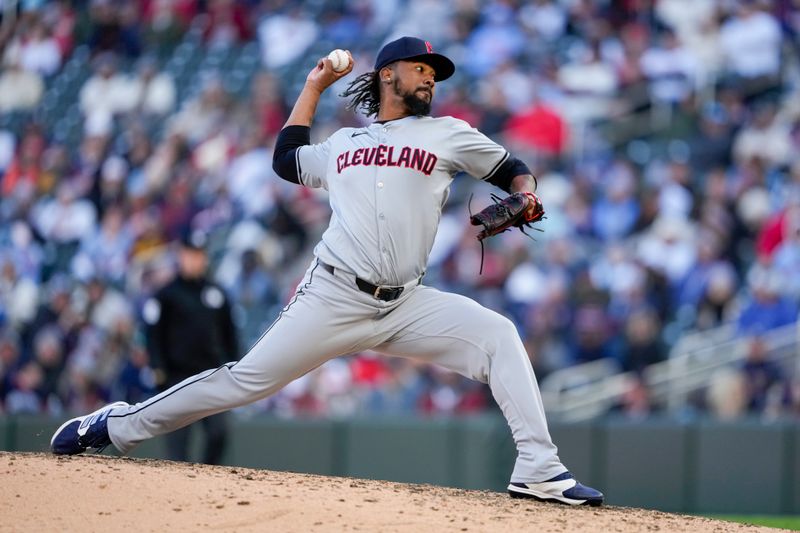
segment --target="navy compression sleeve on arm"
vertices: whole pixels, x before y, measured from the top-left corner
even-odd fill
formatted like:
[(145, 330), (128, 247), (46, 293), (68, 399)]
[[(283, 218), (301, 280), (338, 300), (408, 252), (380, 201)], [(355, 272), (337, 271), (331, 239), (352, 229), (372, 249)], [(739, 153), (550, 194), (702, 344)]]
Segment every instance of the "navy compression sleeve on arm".
[(296, 151), (299, 147), (310, 144), (310, 126), (290, 125), (282, 129), (277, 138), (273, 156), (273, 170), (282, 178), (291, 182), (300, 184), (299, 169), (296, 160)]
[(530, 170), (525, 163), (515, 157), (508, 157), (492, 176), (486, 180), (490, 183), (510, 193), (510, 186), (514, 177), (527, 174), (532, 174)]

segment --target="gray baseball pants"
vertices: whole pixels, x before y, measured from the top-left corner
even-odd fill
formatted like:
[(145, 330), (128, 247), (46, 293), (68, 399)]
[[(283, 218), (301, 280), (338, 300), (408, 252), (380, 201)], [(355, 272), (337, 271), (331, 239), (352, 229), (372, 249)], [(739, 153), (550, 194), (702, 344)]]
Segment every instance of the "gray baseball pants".
[(518, 452), (511, 482), (541, 482), (564, 472), (548, 430), (539, 390), (532, 367), (515, 327), (511, 321), (465, 297), (421, 285), (405, 291), (399, 299), (389, 302), (380, 301), (356, 288), (354, 276), (340, 270), (330, 273), (314, 259), (290, 303), (242, 360), (200, 373), (145, 401), (129, 407), (113, 409), (107, 421), (110, 440), (120, 452), (127, 453), (144, 440), (173, 431), (205, 417), (259, 400), (276, 392), (289, 383), (330, 359), (341, 355), (367, 350), (433, 363), (488, 384), (512, 431)]

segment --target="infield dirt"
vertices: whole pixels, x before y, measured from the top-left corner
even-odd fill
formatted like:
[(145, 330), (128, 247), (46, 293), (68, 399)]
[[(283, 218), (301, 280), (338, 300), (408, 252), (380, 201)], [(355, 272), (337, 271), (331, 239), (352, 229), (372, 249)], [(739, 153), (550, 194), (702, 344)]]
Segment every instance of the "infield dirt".
[(676, 532), (775, 532), (779, 530), (648, 510), (606, 506), (600, 508), (574, 507), (509, 498), (506, 494), (347, 478), (329, 477), (260, 470), (91, 455), (69, 457), (40, 454), (0, 452), (0, 531), (63, 532), (228, 531), (293, 532), (352, 531), (379, 532), (496, 532), (519, 531), (554, 532)]

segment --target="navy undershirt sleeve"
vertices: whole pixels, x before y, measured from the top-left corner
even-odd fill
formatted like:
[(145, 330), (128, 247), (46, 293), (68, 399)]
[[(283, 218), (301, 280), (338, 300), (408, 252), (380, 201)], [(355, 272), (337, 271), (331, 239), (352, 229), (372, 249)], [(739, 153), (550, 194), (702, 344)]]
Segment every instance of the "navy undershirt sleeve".
[(296, 152), (299, 147), (310, 144), (310, 126), (290, 125), (282, 129), (277, 138), (273, 156), (273, 169), (281, 178), (294, 183), (300, 183), (299, 170), (296, 160)]
[(532, 174), (530, 170), (525, 163), (515, 157), (508, 157), (492, 176), (486, 180), (490, 183), (510, 193), (510, 186), (514, 177), (527, 174)]

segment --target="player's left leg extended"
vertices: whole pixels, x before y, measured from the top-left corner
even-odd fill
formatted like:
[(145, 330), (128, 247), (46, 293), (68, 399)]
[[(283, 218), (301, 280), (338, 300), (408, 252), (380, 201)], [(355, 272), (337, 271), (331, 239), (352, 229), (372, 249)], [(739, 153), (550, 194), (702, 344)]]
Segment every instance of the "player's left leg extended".
[(596, 505), (602, 502), (602, 494), (577, 483), (560, 461), (549, 433), (537, 381), (526, 351), (513, 323), (501, 315), (482, 306), (466, 297), (420, 286), (400, 305), (382, 319), (384, 331), (397, 333), (375, 349), (390, 355), (409, 357), (439, 365), (471, 378), (488, 384), (512, 431), (518, 453), (509, 488), (511, 494), (578, 504), (587, 503)]

